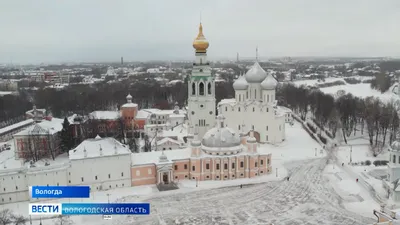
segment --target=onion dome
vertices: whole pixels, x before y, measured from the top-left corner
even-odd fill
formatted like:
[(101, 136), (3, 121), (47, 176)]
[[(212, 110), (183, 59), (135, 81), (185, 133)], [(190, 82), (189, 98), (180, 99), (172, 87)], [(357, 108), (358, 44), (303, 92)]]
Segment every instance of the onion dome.
[(242, 74), (233, 84), (233, 88), (236, 90), (247, 90), (247, 89), (249, 85), (246, 80), (244, 76)]
[(218, 115), (217, 118), (218, 123), (217, 127), (215, 127), (209, 130), (204, 136), (202, 141), (202, 145), (209, 148), (227, 148), (234, 147), (242, 145), (241, 144), (240, 136), (232, 129), (224, 126), (224, 121), (225, 117), (222, 115)]
[(396, 140), (397, 141), (394, 141), (391, 145), (392, 152), (393, 151), (399, 151), (400, 153), (400, 142)]
[(200, 22), (199, 28), (199, 32), (196, 38), (193, 43), (193, 48), (196, 49), (196, 52), (201, 53), (206, 53), (207, 48), (209, 47), (209, 43), (204, 36), (203, 32), (203, 28), (201, 23)]
[(245, 75), (245, 78), (248, 83), (261, 83), (267, 76), (267, 74), (265, 70), (260, 66), (258, 62), (255, 62), (253, 66), (250, 69)]
[(278, 83), (274, 77), (270, 74), (268, 74), (264, 81), (261, 84), (262, 89), (267, 90), (275, 90), (276, 87)]

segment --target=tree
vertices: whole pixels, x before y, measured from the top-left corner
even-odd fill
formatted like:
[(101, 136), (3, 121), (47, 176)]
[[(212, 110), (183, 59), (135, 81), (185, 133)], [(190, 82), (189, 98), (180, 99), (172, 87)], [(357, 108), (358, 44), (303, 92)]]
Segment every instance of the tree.
[(62, 125), (63, 127), (60, 133), (61, 144), (61, 148), (63, 152), (68, 152), (73, 147), (74, 143), (74, 141), (72, 135), (70, 124), (67, 118), (65, 117)]
[(28, 220), (28, 219), (21, 215), (12, 215), (12, 219), (14, 224), (17, 225), (25, 225)]
[(59, 215), (55, 221), (55, 225), (73, 225), (74, 223), (70, 217), (71, 216), (67, 216), (61, 215), (60, 216)]
[(12, 223), (13, 215), (11, 210), (9, 209), (5, 209), (0, 211), (0, 225), (7, 225)]

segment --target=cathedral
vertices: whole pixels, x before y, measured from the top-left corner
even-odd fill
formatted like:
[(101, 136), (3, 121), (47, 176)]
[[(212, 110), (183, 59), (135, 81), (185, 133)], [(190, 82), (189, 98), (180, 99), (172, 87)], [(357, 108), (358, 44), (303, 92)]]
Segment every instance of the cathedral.
[(224, 115), (226, 119), (226, 126), (230, 126), (237, 132), (244, 130), (247, 132), (254, 131), (254, 134), (258, 142), (269, 143), (273, 144), (281, 142), (285, 140), (285, 123), (291, 121), (291, 111), (287, 108), (278, 106), (275, 97), (275, 90), (278, 83), (273, 76), (265, 71), (258, 62), (257, 60), (252, 67), (243, 75), (242, 75), (234, 82), (233, 87), (235, 91), (235, 99), (223, 99), (218, 105), (218, 114)]

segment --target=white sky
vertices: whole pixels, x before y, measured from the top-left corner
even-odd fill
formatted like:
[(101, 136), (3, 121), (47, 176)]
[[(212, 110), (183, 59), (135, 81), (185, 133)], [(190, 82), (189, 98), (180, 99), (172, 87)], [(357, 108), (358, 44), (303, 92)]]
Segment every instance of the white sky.
[(258, 45), (260, 58), (289, 56), (400, 56), (400, 0), (218, 0), (203, 0), (199, 1), (189, 0), (0, 0), (0, 63), (26, 63), (84, 61), (88, 62), (101, 61), (119, 61), (122, 55), (125, 61), (144, 60), (189, 60), (193, 58), (192, 42), (196, 35), (201, 11), (205, 37), (210, 41), (209, 55), (211, 59), (236, 58), (236, 51), (243, 57), (254, 57)]

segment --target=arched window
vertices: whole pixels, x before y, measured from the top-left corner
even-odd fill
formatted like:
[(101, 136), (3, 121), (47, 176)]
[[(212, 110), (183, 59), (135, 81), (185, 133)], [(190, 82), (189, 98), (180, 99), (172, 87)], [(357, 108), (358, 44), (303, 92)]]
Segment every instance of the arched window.
[(249, 92), (247, 90), (246, 95), (246, 99), (248, 99), (248, 94)]
[(195, 83), (192, 83), (192, 95), (195, 95), (196, 91), (196, 87)]
[(254, 93), (254, 97), (256, 100), (257, 96), (257, 90), (255, 88)]
[(239, 93), (239, 101), (241, 101), (241, 95)]
[(200, 65), (202, 65), (202, 58), (200, 58)]
[(211, 87), (211, 83), (208, 83), (208, 88), (207, 86), (208, 92), (208, 94), (211, 95), (211, 90), (212, 92)]
[(204, 87), (205, 89), (204, 84), (202, 81), (199, 85), (199, 95), (204, 95)]
[(269, 93), (267, 96), (267, 102), (269, 102)]

